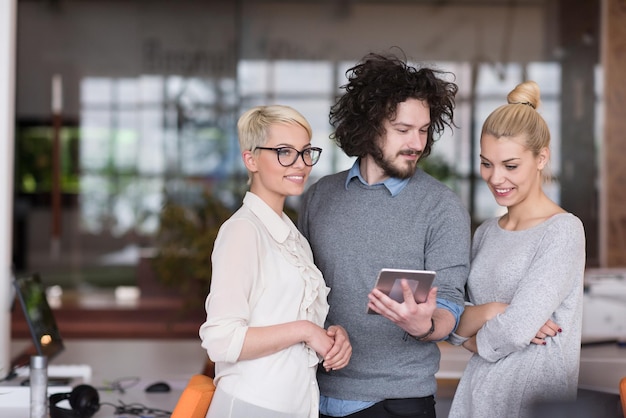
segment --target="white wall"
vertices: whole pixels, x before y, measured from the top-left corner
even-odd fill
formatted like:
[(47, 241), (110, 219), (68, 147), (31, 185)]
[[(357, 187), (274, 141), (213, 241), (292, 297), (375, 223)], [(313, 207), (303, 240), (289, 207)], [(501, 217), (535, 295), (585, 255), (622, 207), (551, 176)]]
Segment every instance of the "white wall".
[(0, 4), (0, 160), (0, 232), (0, 379), (6, 377), (10, 371), (10, 358), (9, 348), (11, 328), (10, 324), (12, 295), (11, 272), (13, 188), (13, 155), (14, 143), (13, 139), (14, 125), (14, 98), (15, 86), (14, 81), (16, 0), (2, 0)]

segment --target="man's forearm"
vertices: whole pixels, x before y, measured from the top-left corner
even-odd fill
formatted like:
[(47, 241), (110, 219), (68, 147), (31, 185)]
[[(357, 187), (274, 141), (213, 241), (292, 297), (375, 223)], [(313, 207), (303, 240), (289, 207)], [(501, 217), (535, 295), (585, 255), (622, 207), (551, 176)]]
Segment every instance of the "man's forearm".
[(433, 318), (435, 326), (435, 331), (425, 340), (430, 341), (437, 341), (441, 340), (445, 338), (451, 333), (455, 326), (456, 320), (453, 314), (446, 309), (438, 308), (433, 312)]

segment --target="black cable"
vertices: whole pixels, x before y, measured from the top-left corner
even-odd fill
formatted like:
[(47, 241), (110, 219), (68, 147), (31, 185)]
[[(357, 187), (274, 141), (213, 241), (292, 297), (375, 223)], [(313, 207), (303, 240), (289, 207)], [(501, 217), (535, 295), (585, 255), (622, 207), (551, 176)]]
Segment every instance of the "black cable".
[(138, 403), (125, 404), (120, 400), (118, 405), (112, 403), (106, 402), (101, 403), (100, 406), (112, 406), (115, 410), (113, 415), (128, 415), (145, 418), (169, 418), (173, 412), (155, 408), (154, 408)]
[(125, 394), (126, 390), (134, 386), (139, 383), (140, 379), (139, 377), (125, 377), (119, 378), (114, 380), (110, 382), (105, 382), (105, 386), (95, 388), (98, 390), (107, 391), (116, 391), (121, 394)]
[(8, 381), (13, 379), (18, 376), (15, 370), (11, 370), (7, 376), (2, 379), (0, 379), (0, 382)]

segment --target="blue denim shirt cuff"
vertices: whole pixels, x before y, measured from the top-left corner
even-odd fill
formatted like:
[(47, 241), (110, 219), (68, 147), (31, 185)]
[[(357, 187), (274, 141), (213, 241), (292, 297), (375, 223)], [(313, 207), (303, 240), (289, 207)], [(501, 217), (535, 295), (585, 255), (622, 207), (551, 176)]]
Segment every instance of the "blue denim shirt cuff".
[[(445, 309), (452, 313), (455, 319), (455, 324), (452, 332), (456, 331), (458, 326), (461, 315), (464, 310), (464, 305), (458, 305), (447, 300), (443, 299), (437, 298), (437, 308)], [(444, 341), (449, 337), (447, 336), (438, 341)]]

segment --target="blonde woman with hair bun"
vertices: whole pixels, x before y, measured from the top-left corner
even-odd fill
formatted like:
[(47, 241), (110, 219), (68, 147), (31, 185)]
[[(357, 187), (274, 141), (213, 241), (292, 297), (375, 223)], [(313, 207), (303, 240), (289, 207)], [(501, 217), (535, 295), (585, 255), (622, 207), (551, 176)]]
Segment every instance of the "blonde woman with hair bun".
[(503, 216), (486, 220), (475, 232), (472, 242), (472, 261), (467, 285), (466, 306), (457, 329), (449, 338), (450, 343), (461, 345), (473, 353), (459, 384), (453, 400), (449, 417), (523, 417), (534, 417), (544, 402), (573, 401), (577, 393), (581, 336), (583, 281), (585, 265), (585, 235), (582, 223), (576, 216), (566, 211), (548, 197), (543, 189), (550, 152), (550, 134), (547, 124), (538, 111), (540, 103), (540, 88), (534, 81), (525, 81), (508, 94), (507, 103), (493, 111), (484, 122), (481, 134), (480, 173), (498, 204), (508, 209)]

